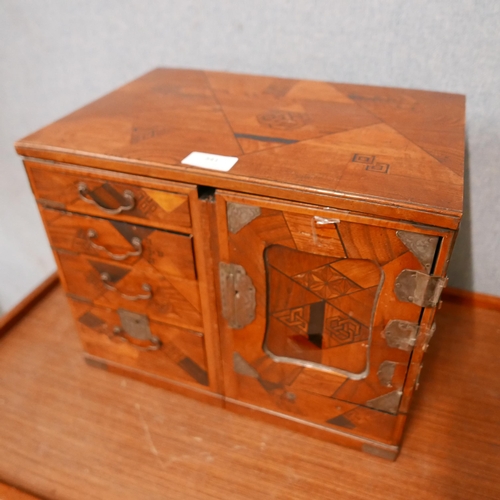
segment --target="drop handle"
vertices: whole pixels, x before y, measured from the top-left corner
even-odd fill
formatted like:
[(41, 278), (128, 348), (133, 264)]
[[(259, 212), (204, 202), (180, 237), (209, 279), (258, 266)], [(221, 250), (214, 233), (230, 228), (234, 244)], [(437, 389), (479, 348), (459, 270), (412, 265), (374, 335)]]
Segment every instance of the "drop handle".
[(138, 350), (143, 351), (156, 351), (162, 348), (162, 342), (158, 337), (154, 336), (150, 336), (148, 340), (150, 341), (150, 345), (143, 345), (137, 344), (129, 340), (130, 339), (126, 336), (126, 332), (119, 326), (115, 326), (113, 329), (113, 334), (109, 337), (113, 339), (117, 338), (123, 342), (125, 342), (132, 346)]
[(114, 260), (118, 261), (122, 261), (130, 257), (135, 256), (141, 256), (143, 249), (141, 240), (137, 237), (133, 237), (131, 241), (132, 246), (135, 248), (135, 251), (130, 251), (124, 254), (116, 254), (110, 251), (102, 245), (99, 245), (92, 240), (96, 239), (98, 237), (98, 233), (93, 229), (89, 229), (87, 232), (87, 240), (92, 248), (96, 250), (104, 252)]
[(119, 206), (115, 209), (111, 209), (106, 207), (102, 205), (98, 202), (93, 199), (88, 197), (89, 195), (89, 190), (87, 184), (84, 182), (79, 182), (77, 186), (78, 193), (81, 200), (89, 204), (95, 205), (101, 210), (109, 214), (119, 214), (124, 211), (128, 211), (132, 210), (135, 206), (135, 201), (134, 194), (129, 190), (124, 190), (122, 194), (123, 198), (127, 199), (127, 204)]
[(143, 300), (148, 300), (152, 298), (153, 294), (151, 285), (144, 283), (142, 285), (142, 289), (148, 293), (143, 294), (131, 295), (126, 294), (118, 290), (117, 288), (110, 284), (110, 275), (107, 273), (103, 273), (99, 276), (105, 288), (111, 291), (116, 292), (123, 298), (130, 301)]

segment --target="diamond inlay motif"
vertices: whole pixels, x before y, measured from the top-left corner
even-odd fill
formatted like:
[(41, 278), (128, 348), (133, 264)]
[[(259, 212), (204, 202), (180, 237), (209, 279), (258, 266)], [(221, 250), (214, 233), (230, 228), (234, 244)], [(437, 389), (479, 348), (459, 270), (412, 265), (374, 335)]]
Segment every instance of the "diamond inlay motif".
[(273, 355), (301, 360), (354, 373), (361, 373), (366, 366), (371, 328), (372, 315), (376, 298), (377, 280), (380, 284), (381, 272), (376, 263), (368, 260), (342, 259), (319, 256), (277, 245), (266, 250), (266, 262), (268, 275), (269, 297), (268, 314), (269, 318), (264, 345)]
[(360, 287), (345, 277), (329, 265), (326, 265), (308, 272), (299, 274), (293, 277), (293, 279), (323, 299), (330, 299), (357, 291), (361, 289)]

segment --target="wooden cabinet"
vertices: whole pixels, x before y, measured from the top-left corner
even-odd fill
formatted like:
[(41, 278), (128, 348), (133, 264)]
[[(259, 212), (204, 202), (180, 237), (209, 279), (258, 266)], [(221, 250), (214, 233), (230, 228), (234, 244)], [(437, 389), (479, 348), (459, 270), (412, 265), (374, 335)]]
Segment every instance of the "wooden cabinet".
[[(433, 321), (462, 213), (464, 143), (464, 97), (458, 95), (195, 71), (158, 69), (17, 143), (28, 173), (89, 363), (282, 425), (387, 458), (396, 457), (425, 350), (434, 331)], [(184, 161), (194, 151), (211, 160), (198, 167)], [(225, 161), (231, 156), (234, 166), (220, 169), (211, 162)]]

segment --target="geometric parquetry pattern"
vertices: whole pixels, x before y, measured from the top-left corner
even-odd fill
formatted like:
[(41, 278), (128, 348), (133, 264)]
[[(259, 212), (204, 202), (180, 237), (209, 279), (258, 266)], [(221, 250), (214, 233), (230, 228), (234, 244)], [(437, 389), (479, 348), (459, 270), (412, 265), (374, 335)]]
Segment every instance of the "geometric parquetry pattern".
[[(418, 322), (420, 312), (419, 307), (397, 303), (393, 295), (394, 279), (404, 269), (422, 270), (422, 266), (398, 237), (395, 229), (344, 221), (316, 232), (311, 230), (315, 222), (309, 216), (263, 208), (260, 215), (236, 234), (228, 233), (229, 261), (236, 261), (245, 267), (256, 288), (256, 321), (232, 333), (232, 355), (234, 359), (233, 384), (227, 389), (229, 397), (280, 413), (376, 441), (391, 442), (396, 428), (397, 398), (404, 384), (406, 367), (412, 353), (391, 349), (383, 335), (385, 325), (394, 318), (404, 317), (407, 321)], [(383, 361), (391, 361), (397, 366), (389, 387), (380, 382), (379, 369)], [(390, 407), (375, 407), (380, 397), (394, 398), (395, 404)], [(262, 267), (256, 265), (252, 257), (263, 248)]]
[[(402, 318), (406, 321), (418, 323), (421, 311), (418, 306), (398, 302), (394, 294), (395, 280), (403, 269), (422, 270), (423, 266), (399, 238), (396, 229), (346, 220), (324, 226), (308, 214), (261, 207), (261, 214), (237, 233), (227, 233), (228, 260), (242, 265), (256, 288), (256, 318), (254, 322), (230, 334), (234, 369), (228, 376), (231, 383), (226, 388), (228, 397), (331, 429), (387, 444), (393, 443), (400, 424), (397, 414), (411, 353), (391, 348), (384, 337), (385, 326), (393, 319)], [(390, 386), (381, 382), (380, 367), (389, 362), (395, 367)]]
[[(105, 98), (25, 139), (34, 147), (49, 144), (55, 148), (76, 151), (90, 151), (98, 155), (170, 165), (178, 165), (189, 151), (217, 151), (221, 154), (240, 158), (228, 175), (251, 177), (257, 181), (290, 183), (295, 186), (371, 196), (375, 199), (445, 208), (460, 212), (463, 183), (463, 141), (464, 97), (457, 95), (397, 89), (229, 74), (179, 69), (157, 69)], [(308, 169), (302, 167), (312, 154), (315, 160)], [(269, 167), (274, 165), (286, 165), (285, 169)], [(113, 108), (112, 120), (108, 113)]]
[(324, 299), (330, 299), (362, 289), (360, 287), (337, 271), (331, 265), (327, 265), (310, 271), (293, 276), (293, 279), (319, 296)]
[[(364, 261), (365, 268), (372, 268), (371, 273), (378, 273), (379, 279), (372, 280), (367, 284), (355, 276), (355, 269), (359, 267), (359, 260), (350, 263), (348, 259), (332, 259), (327, 264), (315, 265), (326, 258), (305, 252), (281, 248), (276, 245), (269, 248), (266, 253), (266, 263), (269, 276), (269, 295), (274, 297), (269, 306), (269, 312), (276, 321), (269, 326), (266, 338), (267, 347), (274, 355), (322, 364), (334, 368), (345, 370), (349, 368), (345, 348), (349, 346), (351, 358), (356, 358), (356, 365), (361, 357), (366, 359), (366, 342), (369, 338), (371, 317), (381, 273), (374, 262)], [(305, 270), (304, 262), (308, 263)]]

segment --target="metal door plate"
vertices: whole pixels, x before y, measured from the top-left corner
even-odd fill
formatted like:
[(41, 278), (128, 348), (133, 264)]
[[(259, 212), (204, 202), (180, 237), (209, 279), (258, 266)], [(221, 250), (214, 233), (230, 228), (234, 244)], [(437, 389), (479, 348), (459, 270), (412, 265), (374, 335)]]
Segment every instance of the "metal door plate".
[(245, 270), (241, 265), (233, 264), (229, 264), (221, 262), (219, 266), (222, 308), (223, 315), (231, 328), (240, 329), (251, 323), (255, 318), (255, 311), (256, 305), (255, 290), (251, 278), (247, 275)]

